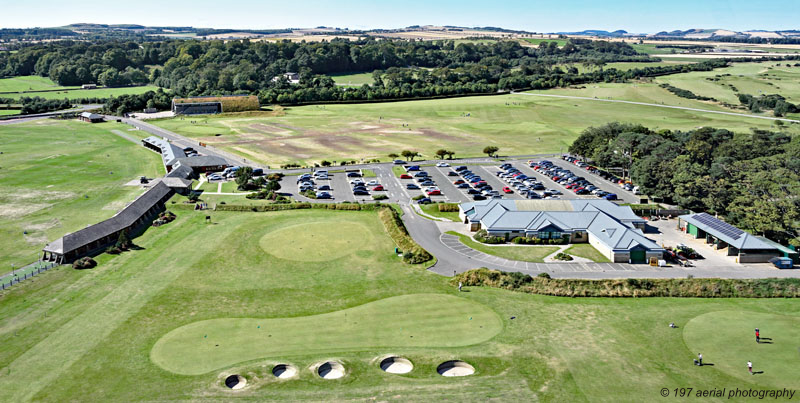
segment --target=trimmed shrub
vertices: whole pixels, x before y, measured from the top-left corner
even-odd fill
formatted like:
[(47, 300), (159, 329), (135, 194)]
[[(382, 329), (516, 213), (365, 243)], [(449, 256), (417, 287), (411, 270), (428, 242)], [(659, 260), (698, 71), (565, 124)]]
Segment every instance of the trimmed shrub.
[(485, 229), (481, 229), (474, 234), (473, 237), (476, 241), (487, 244), (502, 244), (506, 242), (505, 238), (497, 236), (490, 236)]
[(385, 200), (389, 198), (387, 195), (383, 194), (375, 194), (377, 195), (372, 195), (372, 198), (375, 200)]
[(459, 212), (459, 205), (455, 203), (438, 203), (438, 208), (440, 212)]
[(434, 257), (414, 241), (408, 233), (399, 215), (394, 208), (384, 207), (379, 210), (378, 214), (386, 229), (390, 236), (403, 252), (403, 258), (405, 262), (412, 264), (420, 264), (430, 260)]
[(565, 279), (554, 279), (544, 272), (527, 282), (522, 282), (516, 279), (519, 273), (509, 273), (483, 268), (471, 270), (454, 276), (450, 281), (454, 286), (461, 282), (465, 286), (486, 286), (513, 290), (535, 294), (571, 297), (689, 297), (712, 298), (793, 298), (800, 297), (800, 279), (794, 278), (742, 279), (727, 279), (711, 278), (697, 279), (693, 278), (679, 279), (633, 279), (621, 280), (617, 279), (597, 280)]
[(96, 267), (97, 265), (96, 261), (92, 258), (87, 256), (79, 259), (73, 262), (73, 268), (76, 269), (90, 269)]
[(572, 261), (573, 259), (573, 257), (568, 254), (561, 252), (554, 257), (554, 259), (564, 261)]

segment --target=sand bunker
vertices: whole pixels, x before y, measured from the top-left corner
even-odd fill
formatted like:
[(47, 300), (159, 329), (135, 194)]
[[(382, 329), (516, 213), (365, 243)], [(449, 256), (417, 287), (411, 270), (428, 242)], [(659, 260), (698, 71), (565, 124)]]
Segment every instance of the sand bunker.
[(287, 379), (296, 376), (298, 372), (296, 367), (288, 364), (279, 364), (272, 368), (272, 374), (276, 377), (282, 379)]
[(474, 374), (475, 370), (473, 366), (465, 362), (457, 360), (451, 360), (453, 361), (448, 361), (441, 364), (437, 367), (437, 371), (441, 376), (450, 377), (466, 376)]
[(247, 382), (245, 378), (239, 375), (236, 374), (228, 376), (225, 380), (225, 385), (232, 390), (236, 390), (241, 389), (245, 387)]
[(405, 374), (411, 372), (413, 369), (413, 365), (408, 359), (400, 357), (395, 356), (391, 356), (384, 359), (380, 362), (380, 368), (384, 371), (388, 373), (397, 374)]
[(334, 361), (328, 361), (319, 366), (317, 370), (317, 374), (324, 379), (337, 379), (342, 378), (345, 374), (345, 369), (342, 364)]

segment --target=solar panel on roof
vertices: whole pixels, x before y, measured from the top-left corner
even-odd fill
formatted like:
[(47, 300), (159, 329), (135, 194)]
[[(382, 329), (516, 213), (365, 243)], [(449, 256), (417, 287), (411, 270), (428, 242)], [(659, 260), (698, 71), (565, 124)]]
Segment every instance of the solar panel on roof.
[(745, 232), (706, 213), (701, 213), (693, 216), (694, 219), (710, 228), (734, 239), (737, 239), (743, 235)]

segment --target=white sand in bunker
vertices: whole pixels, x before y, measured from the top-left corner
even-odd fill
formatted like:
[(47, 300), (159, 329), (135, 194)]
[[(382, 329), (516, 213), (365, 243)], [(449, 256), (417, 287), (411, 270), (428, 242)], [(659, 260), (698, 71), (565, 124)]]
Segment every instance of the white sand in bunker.
[(296, 376), (298, 372), (296, 367), (288, 364), (279, 364), (274, 366), (272, 370), (272, 374), (276, 377), (280, 379), (287, 379)]
[(342, 364), (334, 361), (329, 361), (320, 365), (317, 370), (317, 374), (324, 379), (337, 379), (342, 378), (345, 374), (345, 369)]
[(225, 385), (232, 390), (236, 390), (241, 389), (245, 387), (247, 383), (246, 379), (239, 375), (236, 374), (228, 376), (225, 380)]
[(388, 373), (397, 374), (405, 374), (411, 372), (413, 369), (413, 364), (407, 359), (402, 357), (392, 356), (386, 358), (382, 360), (380, 364), (380, 368), (384, 371)]
[(441, 364), (437, 367), (437, 372), (442, 376), (449, 377), (453, 377), (466, 376), (474, 374), (475, 370), (473, 366), (465, 362), (457, 360), (451, 360), (453, 361), (448, 361)]

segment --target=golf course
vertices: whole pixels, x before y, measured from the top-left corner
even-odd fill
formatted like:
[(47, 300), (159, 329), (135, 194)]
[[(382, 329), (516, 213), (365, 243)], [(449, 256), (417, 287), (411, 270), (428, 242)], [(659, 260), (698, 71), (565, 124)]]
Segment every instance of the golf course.
[[(197, 212), (177, 207), (182, 199), (177, 196), (166, 206), (179, 216), (173, 223), (150, 229), (134, 241), (139, 248), (114, 256), (100, 255), (97, 268), (79, 271), (63, 265), (0, 293), (0, 385), (8, 401), (139, 400), (225, 400), (236, 397), (264, 400), (427, 400), (440, 398), (466, 400), (650, 401), (658, 398), (660, 388), (695, 387), (797, 388), (797, 324), (800, 308), (790, 299), (699, 299), (679, 298), (619, 299), (546, 297), (492, 288), (467, 287), (460, 294), (447, 278), (402, 262), (375, 211), (297, 210), (265, 213), (229, 212)], [(387, 356), (403, 365), (401, 373), (380, 370)], [(759, 327), (772, 344), (755, 344), (752, 328)], [(697, 367), (691, 361), (700, 352), (711, 366)], [(749, 359), (760, 373), (750, 377), (744, 365)], [(475, 373), (468, 376), (440, 376), (441, 368), (456, 368), (446, 375)]]
[[(223, 114), (194, 119), (175, 118), (152, 121), (158, 126), (264, 164), (276, 166), (289, 163), (311, 164), (323, 161), (359, 161), (377, 158), (386, 161), (388, 154), (408, 149), (421, 153), (423, 158), (436, 159), (435, 151), (442, 148), (454, 151), (457, 158), (481, 156), (485, 145), (495, 145), (507, 156), (563, 152), (586, 127), (599, 126), (614, 120), (641, 124), (654, 129), (688, 130), (706, 126), (721, 127), (740, 132), (748, 132), (752, 128), (777, 131), (776, 121), (752, 117), (748, 111), (728, 108), (717, 103), (681, 98), (658, 86), (658, 82), (605, 83), (516, 94), (383, 103), (275, 107), (273, 111)], [(688, 73), (692, 84), (705, 85), (707, 75), (720, 74), (713, 72)], [(800, 133), (799, 125), (788, 124), (782, 129), (790, 133)], [(701, 88), (680, 83), (680, 87), (702, 93)], [(645, 104), (606, 102), (602, 100), (632, 101)], [(660, 105), (699, 109), (695, 110), (658, 107)], [(744, 116), (713, 113), (704, 111), (738, 113)]]

